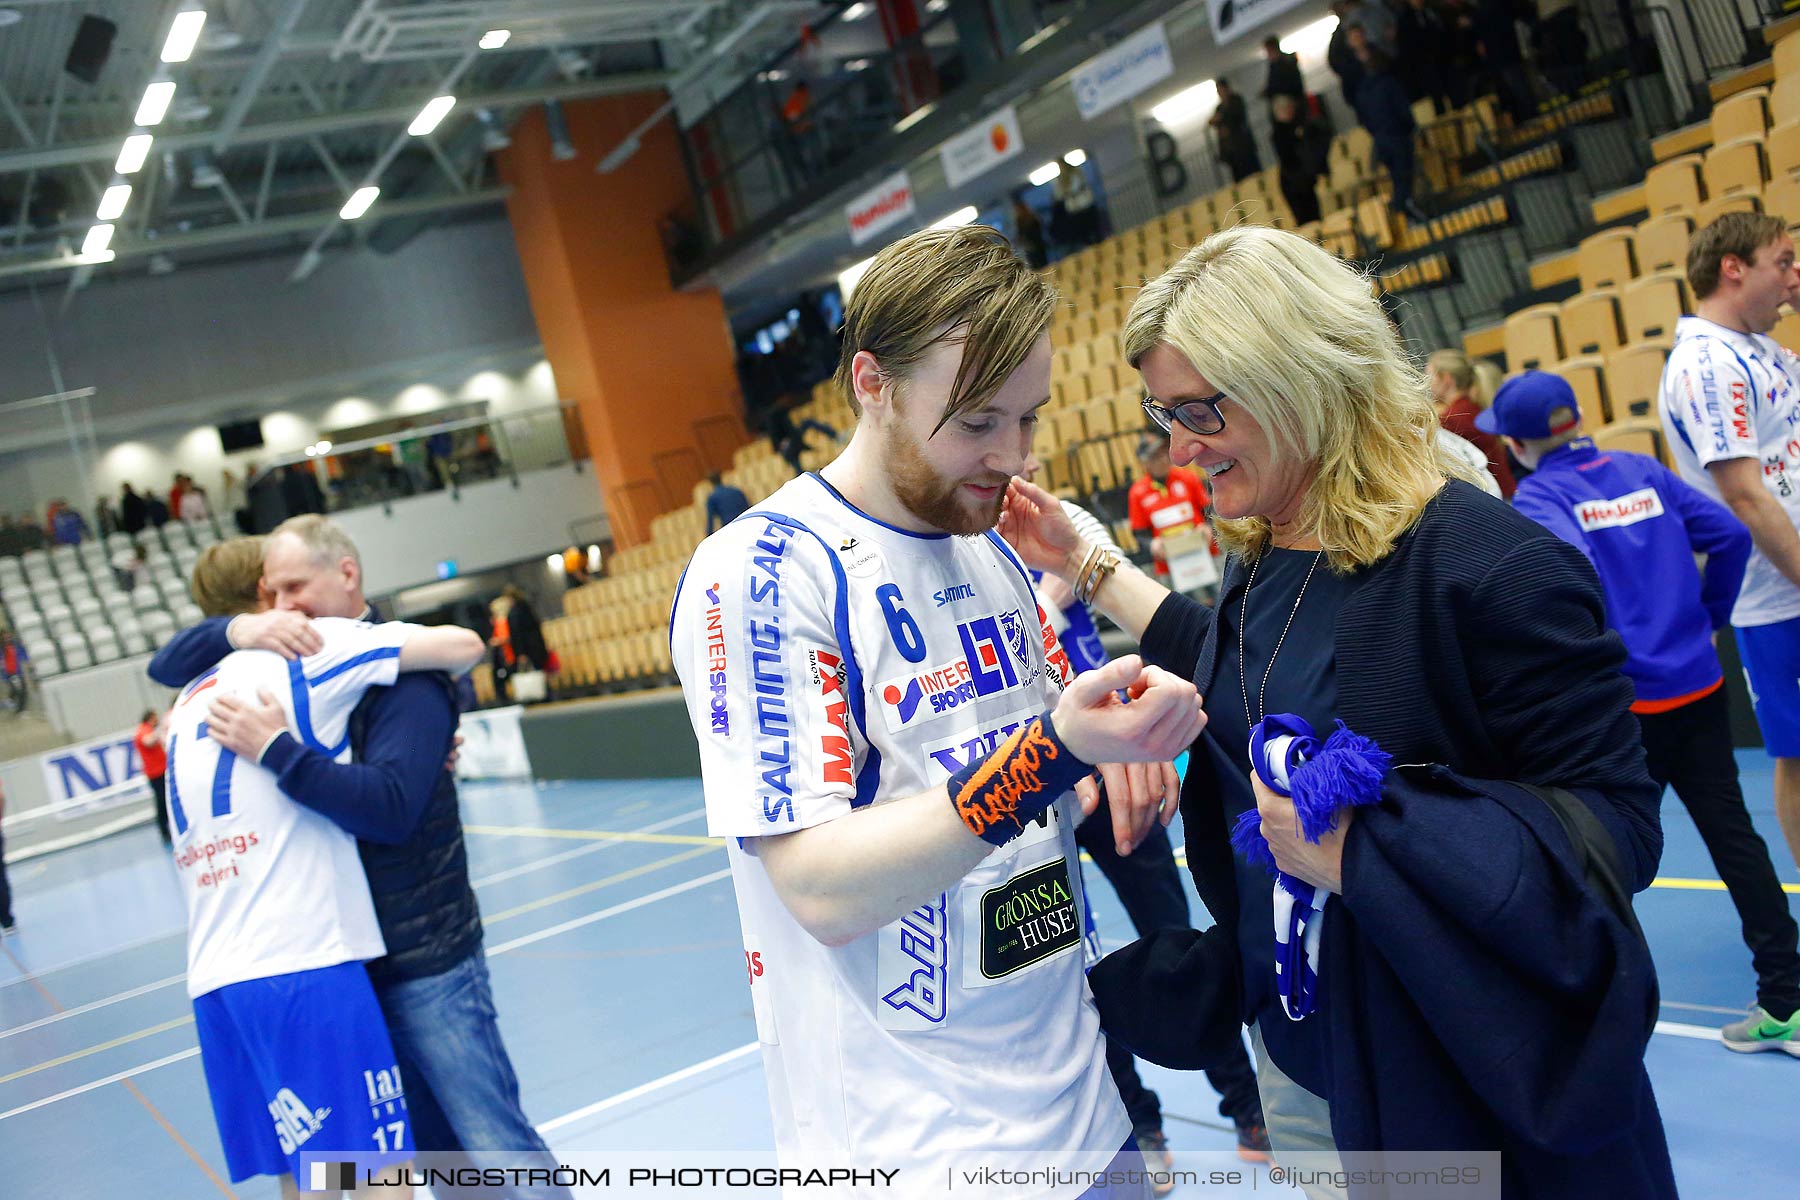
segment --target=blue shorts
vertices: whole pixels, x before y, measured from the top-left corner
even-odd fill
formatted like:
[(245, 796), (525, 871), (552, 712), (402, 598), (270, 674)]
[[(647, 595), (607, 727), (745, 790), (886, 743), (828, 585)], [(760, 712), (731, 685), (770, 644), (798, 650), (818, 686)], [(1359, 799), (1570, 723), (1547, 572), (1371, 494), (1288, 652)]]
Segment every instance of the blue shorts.
[(1772, 624), (1733, 628), (1756, 716), (1769, 755), (1776, 758), (1800, 758), (1800, 617)]
[(292, 1174), (305, 1186), (299, 1163), (302, 1150), (357, 1153), (359, 1163), (405, 1162), (413, 1151), (402, 1084), (384, 1019), (362, 962), (350, 963), (226, 985), (195, 998), (193, 1004), (205, 1075), (230, 1177), (235, 1184), (256, 1175)]

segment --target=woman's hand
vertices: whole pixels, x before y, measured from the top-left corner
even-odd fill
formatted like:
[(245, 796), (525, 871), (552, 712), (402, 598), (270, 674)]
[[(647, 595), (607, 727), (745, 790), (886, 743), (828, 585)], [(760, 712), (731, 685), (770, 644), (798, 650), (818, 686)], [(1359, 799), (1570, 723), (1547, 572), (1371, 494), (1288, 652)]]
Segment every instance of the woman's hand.
[(1286, 874), (1341, 895), (1343, 885), (1342, 872), (1343, 844), (1354, 810), (1347, 809), (1339, 814), (1337, 828), (1315, 844), (1308, 841), (1300, 830), (1296, 811), (1291, 798), (1279, 794), (1268, 788), (1253, 770), (1250, 776), (1264, 835), (1278, 867)]
[(1078, 571), (1088, 548), (1056, 498), (1042, 489), (1016, 476), (1011, 480), (997, 528), (1018, 553), (1027, 566), (1067, 580)]

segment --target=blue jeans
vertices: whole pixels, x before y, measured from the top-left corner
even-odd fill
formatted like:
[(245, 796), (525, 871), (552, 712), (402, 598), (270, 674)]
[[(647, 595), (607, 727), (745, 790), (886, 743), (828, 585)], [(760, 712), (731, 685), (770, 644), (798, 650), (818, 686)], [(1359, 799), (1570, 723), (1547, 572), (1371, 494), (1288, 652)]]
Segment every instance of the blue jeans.
[[(377, 992), (401, 1071), (415, 1147), (422, 1152), (462, 1152), (475, 1167), (554, 1167), (555, 1159), (522, 1110), (517, 1080), (500, 1035), (484, 954), (478, 952), (438, 975), (378, 985)], [(566, 1187), (517, 1187), (506, 1194), (516, 1200), (572, 1200)], [(446, 1200), (455, 1194), (439, 1191)]]

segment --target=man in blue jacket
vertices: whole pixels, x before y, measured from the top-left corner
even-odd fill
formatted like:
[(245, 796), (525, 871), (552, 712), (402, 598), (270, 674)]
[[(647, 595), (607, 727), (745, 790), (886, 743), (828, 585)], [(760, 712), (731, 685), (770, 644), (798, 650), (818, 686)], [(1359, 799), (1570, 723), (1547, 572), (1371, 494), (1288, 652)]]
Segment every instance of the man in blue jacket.
[[(446, 767), (457, 721), (454, 692), (441, 672), (401, 675), (395, 686), (372, 688), (352, 714), (349, 733), (355, 761), (344, 765), (296, 739), (279, 704), (239, 704), (243, 719), (221, 746), (274, 772), (283, 793), (355, 835), (388, 954), (367, 964), (400, 1065), (417, 1150), (467, 1153), (475, 1166), (542, 1166), (550, 1153), (522, 1110), (516, 1077), (498, 1030), (483, 948), (480, 914), (469, 878), (454, 777)], [(180, 633), (150, 662), (149, 675), (166, 686), (181, 687), (237, 648), (269, 648), (290, 657), (311, 652), (318, 636), (307, 623), (282, 614), (379, 620), (362, 593), (361, 558), (340, 526), (317, 514), (284, 521), (265, 548), (264, 580), (280, 613), (205, 621)], [(569, 1200), (561, 1186), (520, 1186), (505, 1193), (517, 1200)]]
[[(1741, 1051), (1780, 1049), (1800, 1057), (1800, 935), (1764, 844), (1748, 817), (1733, 756), (1727, 697), (1711, 634), (1728, 623), (1751, 548), (1750, 531), (1727, 508), (1685, 483), (1653, 458), (1619, 451), (1600, 452), (1582, 432), (1577, 400), (1568, 382), (1550, 373), (1528, 370), (1505, 383), (1475, 425), (1506, 438), (1515, 456), (1532, 470), (1513, 496), (1514, 506), (1587, 555), (1602, 580), (1610, 624), (1620, 633), (1629, 654), (1624, 673), (1632, 680), (1649, 773), (1659, 786), (1671, 785), (1691, 815), (1738, 911), (1758, 979), (1757, 1011), (1720, 1031), (1726, 1046)], [(1691, 567), (1695, 553), (1708, 556), (1703, 573)]]

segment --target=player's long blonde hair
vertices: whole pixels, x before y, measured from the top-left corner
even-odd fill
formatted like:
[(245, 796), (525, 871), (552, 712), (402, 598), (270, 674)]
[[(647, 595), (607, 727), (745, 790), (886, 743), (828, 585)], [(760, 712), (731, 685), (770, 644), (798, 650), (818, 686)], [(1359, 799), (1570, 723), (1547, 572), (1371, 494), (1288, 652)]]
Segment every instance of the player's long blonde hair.
[[(1318, 538), (1333, 569), (1347, 572), (1384, 558), (1450, 476), (1476, 482), (1471, 468), (1438, 449), (1437, 422), (1423, 372), (1411, 361), (1364, 277), (1345, 263), (1294, 234), (1263, 227), (1242, 226), (1215, 233), (1141, 290), (1122, 328), (1125, 355), (1135, 367), (1152, 348), (1165, 343), (1182, 354), (1205, 379), (1252, 415), (1268, 435), (1272, 457), (1299, 454), (1317, 467), (1302, 506), (1301, 526)], [(1217, 522), (1226, 547), (1252, 559), (1269, 543), (1272, 529), (1266, 516)]]

